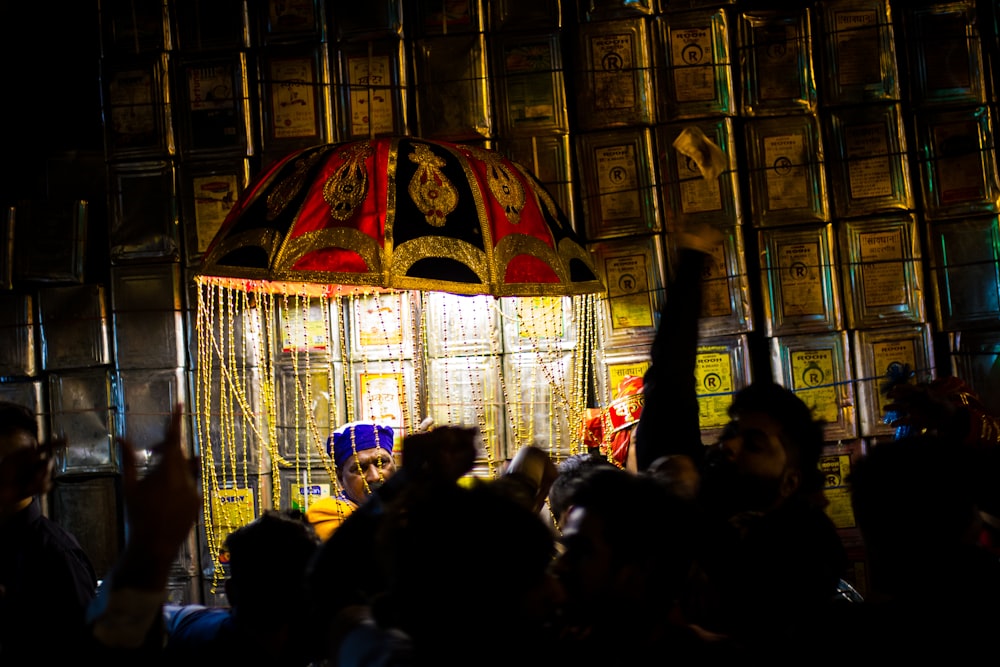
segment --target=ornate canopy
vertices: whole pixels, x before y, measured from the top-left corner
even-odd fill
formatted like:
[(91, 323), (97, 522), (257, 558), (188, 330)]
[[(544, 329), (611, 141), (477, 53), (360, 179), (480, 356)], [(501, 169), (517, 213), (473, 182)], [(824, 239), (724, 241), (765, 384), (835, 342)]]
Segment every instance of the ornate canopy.
[(497, 152), (476, 147), (409, 137), (395, 137), (322, 145), (291, 153), (260, 174), (232, 209), (206, 253), (199, 276), (258, 281), (347, 285), (501, 296), (575, 295), (605, 292), (590, 254), (581, 244), (561, 210), (533, 175)]

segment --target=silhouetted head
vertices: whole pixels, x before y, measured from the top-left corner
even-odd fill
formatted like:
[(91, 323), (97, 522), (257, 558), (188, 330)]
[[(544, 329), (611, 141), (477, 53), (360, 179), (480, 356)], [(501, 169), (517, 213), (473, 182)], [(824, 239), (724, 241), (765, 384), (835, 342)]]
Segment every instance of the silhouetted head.
[(701, 495), (710, 509), (729, 515), (747, 511), (769, 511), (794, 496), (806, 496), (820, 492), (824, 482), (818, 466), (824, 441), (823, 422), (814, 418), (812, 410), (789, 389), (775, 383), (759, 382), (750, 385), (737, 393), (729, 409), (730, 420), (717, 443), (707, 451), (703, 474)]
[(274, 621), (276, 609), (294, 610), (302, 608), (305, 593), (304, 578), (307, 567), (321, 542), (314, 530), (298, 510), (267, 510), (253, 521), (229, 534), (225, 540), (223, 549), (229, 553), (229, 577), (226, 582), (226, 596), (240, 619), (255, 624), (267, 624)]

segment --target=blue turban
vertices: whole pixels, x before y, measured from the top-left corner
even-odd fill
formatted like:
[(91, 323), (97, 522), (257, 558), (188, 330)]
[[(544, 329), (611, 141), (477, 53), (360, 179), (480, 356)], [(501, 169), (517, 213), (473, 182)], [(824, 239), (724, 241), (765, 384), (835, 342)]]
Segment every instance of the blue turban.
[(327, 453), (334, 457), (335, 466), (338, 470), (356, 453), (368, 449), (379, 447), (391, 453), (394, 445), (394, 433), (392, 428), (386, 425), (361, 422), (351, 422), (338, 427), (327, 440)]

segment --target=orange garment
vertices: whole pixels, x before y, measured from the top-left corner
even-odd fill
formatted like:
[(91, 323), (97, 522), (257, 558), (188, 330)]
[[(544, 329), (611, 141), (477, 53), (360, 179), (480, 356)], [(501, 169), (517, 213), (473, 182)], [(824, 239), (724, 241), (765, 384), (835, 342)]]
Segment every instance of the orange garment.
[(325, 542), (333, 533), (358, 506), (348, 499), (332, 497), (324, 497), (312, 503), (305, 513), (306, 518), (313, 526), (320, 538)]

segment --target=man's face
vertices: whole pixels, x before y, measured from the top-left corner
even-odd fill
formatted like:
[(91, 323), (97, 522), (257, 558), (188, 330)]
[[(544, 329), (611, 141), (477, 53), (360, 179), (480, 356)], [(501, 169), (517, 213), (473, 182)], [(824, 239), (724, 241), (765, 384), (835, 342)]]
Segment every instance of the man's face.
[(781, 439), (782, 427), (775, 419), (762, 413), (747, 412), (738, 415), (728, 424), (719, 441), (708, 454), (708, 461), (703, 474), (703, 495), (712, 507), (728, 515), (749, 511), (767, 511), (777, 506), (798, 487), (800, 475), (790, 460)]
[(376, 489), (395, 472), (396, 468), (391, 452), (379, 447), (360, 450), (345, 462), (340, 471), (340, 482), (342, 487), (349, 499), (358, 504), (363, 503), (370, 493)]
[(38, 443), (35, 437), (26, 431), (19, 430), (4, 435), (0, 435), (0, 458), (23, 448), (37, 447)]
[[(21, 509), (29, 504), (34, 493), (48, 491), (52, 463), (50, 458), (47, 462), (35, 460), (24, 460), (19, 463), (12, 463), (15, 458), (10, 458), (0, 471), (0, 518)], [(36, 448), (38, 443), (34, 435), (22, 430), (17, 430), (0, 436), (0, 460), (23, 449)]]

